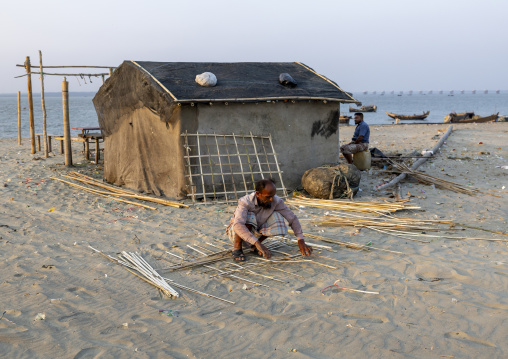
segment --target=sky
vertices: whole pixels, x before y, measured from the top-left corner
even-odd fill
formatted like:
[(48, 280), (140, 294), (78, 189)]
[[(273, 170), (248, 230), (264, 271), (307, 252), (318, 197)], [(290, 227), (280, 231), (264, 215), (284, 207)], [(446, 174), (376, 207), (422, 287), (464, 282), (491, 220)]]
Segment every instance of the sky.
[[(202, 1), (147, 0), (143, 1), (89, 0), (85, 1), (33, 0), (18, 1), (3, 0), (0, 15), (0, 93), (26, 92), (26, 78), (13, 78), (26, 72), (17, 66), (29, 55), (33, 66), (39, 64), (38, 50), (42, 51), (44, 65), (80, 65), (119, 66), (124, 60), (186, 62), (283, 62), (300, 61), (338, 83), (342, 89), (352, 92), (366, 91), (473, 90), (508, 90), (508, 32), (507, 28), (508, 0), (431, 0), (421, 1), (399, 0), (314, 1), (288, 0), (229, 1), (225, 0)], [(69, 76), (70, 91), (97, 91), (103, 81), (92, 78), (92, 83)], [(62, 76), (45, 76), (45, 92), (61, 91)], [(34, 92), (40, 92), (39, 75), (32, 75)], [(99, 69), (66, 69), (65, 72), (105, 72)], [(49, 69), (45, 71), (62, 73), (64, 69)]]

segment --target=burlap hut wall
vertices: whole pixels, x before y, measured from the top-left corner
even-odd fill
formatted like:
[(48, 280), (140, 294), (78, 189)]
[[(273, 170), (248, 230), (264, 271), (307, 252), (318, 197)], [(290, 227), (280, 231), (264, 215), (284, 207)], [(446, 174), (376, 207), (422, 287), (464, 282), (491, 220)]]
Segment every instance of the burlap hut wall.
[(334, 163), (338, 161), (339, 148), (338, 129), (339, 105), (335, 103), (325, 103), (321, 101), (303, 101), (294, 103), (281, 101), (277, 102), (243, 103), (231, 103), (227, 105), (220, 103), (215, 103), (211, 106), (207, 104), (198, 104), (194, 107), (188, 106), (182, 106), (181, 117), (182, 124), (197, 124), (198, 133), (236, 134), (271, 135), (283, 175), (284, 183), (286, 187), (293, 189), (300, 185), (303, 173), (307, 170), (325, 163)]
[(172, 126), (166, 127), (165, 123), (155, 114), (145, 107), (133, 111), (118, 127), (115, 133), (105, 138), (104, 173), (104, 178), (109, 182), (137, 190), (172, 197), (178, 197), (182, 196), (180, 189), (185, 187), (182, 147), (180, 143), (180, 122), (178, 121)]
[(185, 187), (183, 156), (180, 136), (181, 126), (179, 119), (180, 108), (174, 105), (168, 95), (161, 90), (151, 77), (131, 66), (120, 66), (99, 90), (93, 101), (96, 109), (100, 126), (105, 136), (104, 143), (104, 177), (106, 181), (140, 191), (175, 197), (181, 197), (180, 189)]

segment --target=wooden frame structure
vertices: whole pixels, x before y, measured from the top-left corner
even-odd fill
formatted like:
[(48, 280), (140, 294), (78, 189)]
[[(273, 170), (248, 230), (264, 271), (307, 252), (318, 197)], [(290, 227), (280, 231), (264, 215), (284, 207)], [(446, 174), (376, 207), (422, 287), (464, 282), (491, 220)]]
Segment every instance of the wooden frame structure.
[[(48, 154), (53, 151), (50, 147), (51, 143), (51, 137), (64, 137), (65, 163), (68, 167), (72, 165), (71, 143), (69, 120), (68, 101), (68, 83), (65, 77), (63, 77), (62, 90), (63, 112), (64, 132), (63, 136), (52, 135), (48, 136), (46, 129), (46, 114), (44, 92), (44, 76), (50, 75), (52, 76), (74, 76), (89, 77), (91, 83), (91, 77), (101, 77), (103, 84), (107, 75), (111, 76), (115, 67), (103, 66), (43, 66), (42, 59), (42, 54), (39, 49), (39, 66), (31, 65), (30, 58), (28, 55), (24, 64), (17, 64), (16, 67), (24, 67), (27, 73), (14, 78), (18, 78), (26, 76), (27, 80), (29, 109), (30, 129), (31, 151), (34, 155), (37, 151), (35, 137), (37, 136), (39, 151), (41, 151), (40, 138), (41, 134), (35, 134), (32, 88), (31, 74), (39, 74), (41, 82), (41, 99), (43, 118), (43, 131), (42, 135), (44, 143), (45, 158), (48, 158)], [(67, 74), (57, 73), (48, 73), (44, 72), (44, 68), (94, 68), (109, 69), (109, 73), (94, 73), (90, 74), (76, 73)], [(20, 94), (18, 91), (18, 144), (21, 145), (21, 121)], [(39, 72), (32, 71), (32, 68), (38, 68)], [(97, 140), (96, 145), (98, 146)]]
[[(283, 183), (282, 174), (274, 147), (271, 135), (267, 136), (255, 136), (251, 133), (247, 135), (241, 134), (215, 134), (189, 133), (185, 132), (182, 136), (185, 150), (184, 158), (187, 169), (186, 177), (189, 181), (189, 186), (188, 196), (192, 198), (194, 203), (227, 203), (236, 201), (242, 196), (255, 190), (255, 183), (262, 178), (271, 178), (278, 181), (277, 190), (283, 193), (283, 198), (287, 198), (287, 191)], [(200, 198), (203, 202), (197, 202)]]

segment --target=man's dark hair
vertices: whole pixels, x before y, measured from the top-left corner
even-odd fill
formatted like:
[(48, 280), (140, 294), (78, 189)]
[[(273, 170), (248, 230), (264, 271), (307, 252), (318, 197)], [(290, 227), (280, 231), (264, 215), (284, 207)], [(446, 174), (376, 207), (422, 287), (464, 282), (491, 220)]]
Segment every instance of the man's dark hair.
[(275, 188), (276, 184), (276, 182), (271, 178), (267, 179), (262, 179), (256, 182), (256, 192), (257, 192), (261, 193), (264, 188), (269, 184), (273, 184)]
[(358, 116), (357, 115), (362, 119), (363, 119), (363, 113), (357, 112), (359, 113), (355, 113), (354, 116)]

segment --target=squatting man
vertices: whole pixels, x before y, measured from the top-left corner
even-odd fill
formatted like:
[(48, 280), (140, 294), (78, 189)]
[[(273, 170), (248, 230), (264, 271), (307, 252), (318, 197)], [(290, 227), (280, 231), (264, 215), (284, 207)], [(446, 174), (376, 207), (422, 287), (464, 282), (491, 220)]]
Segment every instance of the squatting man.
[(363, 121), (363, 113), (354, 113), (354, 119), (356, 126), (353, 137), (351, 142), (340, 147), (340, 152), (342, 153), (349, 164), (353, 164), (353, 154), (358, 152), (367, 151), (369, 146), (370, 129), (368, 124)]
[(251, 250), (267, 259), (271, 257), (271, 253), (267, 247), (262, 243), (267, 237), (276, 236), (283, 236), (287, 234), (288, 228), (285, 222), (287, 220), (298, 240), (298, 246), (303, 256), (309, 256), (312, 252), (312, 248), (305, 243), (300, 222), (294, 213), (289, 209), (281, 198), (276, 195), (276, 187), (275, 182), (271, 179), (262, 179), (256, 183), (256, 191), (239, 199), (238, 205), (231, 220), (226, 232), (228, 236), (233, 243), (233, 249), (232, 253), (234, 260), (239, 262), (245, 261), (245, 257), (242, 247), (245, 242), (251, 246)]

